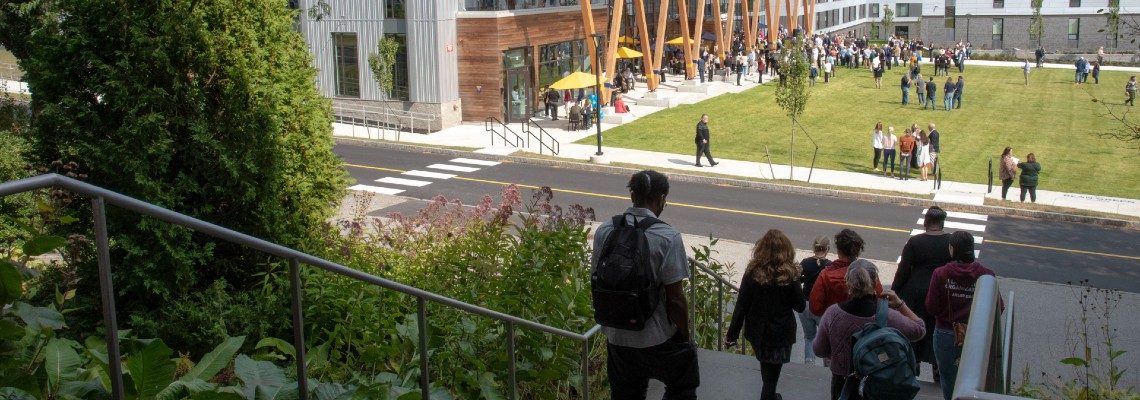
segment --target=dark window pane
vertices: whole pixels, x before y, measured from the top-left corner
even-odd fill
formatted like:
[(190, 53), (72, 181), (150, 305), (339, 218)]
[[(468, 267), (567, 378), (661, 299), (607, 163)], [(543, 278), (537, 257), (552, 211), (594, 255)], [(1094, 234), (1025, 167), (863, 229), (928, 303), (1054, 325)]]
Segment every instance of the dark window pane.
[(336, 92), (337, 96), (360, 98), (360, 88), (359, 75), (360, 77), (357, 38), (356, 33), (333, 33), (334, 49), (334, 69)]

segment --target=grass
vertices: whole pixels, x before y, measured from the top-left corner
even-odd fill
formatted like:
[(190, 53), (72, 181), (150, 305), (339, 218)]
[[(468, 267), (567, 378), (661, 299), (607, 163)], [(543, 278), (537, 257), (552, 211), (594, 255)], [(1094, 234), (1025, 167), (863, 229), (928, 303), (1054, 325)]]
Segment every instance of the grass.
[[(904, 68), (887, 71), (881, 89), (875, 89), (869, 70), (838, 69), (839, 77), (816, 85), (800, 122), (819, 147), (817, 168), (870, 173), (871, 152), (870, 143), (871, 131), (877, 121), (896, 128), (896, 135), (913, 122), (924, 128), (933, 121), (941, 134), (941, 159), (945, 180), (986, 183), (988, 159), (997, 159), (1005, 146), (1013, 146), (1015, 155), (1024, 160), (1026, 152), (1034, 152), (1043, 168), (1039, 189), (1140, 199), (1140, 152), (1122, 142), (1101, 138), (1097, 134), (1121, 128), (1120, 123), (1104, 116), (1104, 105), (1123, 110), (1123, 88), (1129, 73), (1102, 71), (1101, 84), (1073, 85), (1071, 69), (1034, 69), (1027, 87), (1018, 68), (967, 66), (963, 108), (948, 111), (922, 111), (912, 90), (912, 105), (902, 106), (898, 83)], [(775, 102), (771, 84), (736, 94), (726, 94), (697, 103), (660, 111), (606, 132), (605, 145), (682, 154), (693, 154), (694, 125), (703, 112), (710, 115), (712, 153), (718, 158), (760, 161), (767, 144), (775, 162), (788, 162), (791, 122)], [(806, 166), (811, 162), (813, 146), (803, 131), (796, 131), (795, 165)], [(937, 104), (941, 104), (943, 77), (935, 77), (939, 86)], [(926, 76), (934, 71), (931, 65), (922, 66)], [(591, 136), (578, 142), (585, 143), (594, 140)], [(1091, 101), (1094, 96), (1104, 103)]]

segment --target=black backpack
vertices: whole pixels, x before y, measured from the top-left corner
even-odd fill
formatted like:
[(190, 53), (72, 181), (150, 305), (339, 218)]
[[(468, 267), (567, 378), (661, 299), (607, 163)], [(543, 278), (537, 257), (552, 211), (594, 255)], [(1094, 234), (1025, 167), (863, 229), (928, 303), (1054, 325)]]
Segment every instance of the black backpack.
[(626, 213), (612, 217), (613, 230), (607, 238), (601, 249), (595, 249), (601, 253), (591, 275), (592, 294), (595, 321), (602, 326), (635, 331), (643, 330), (647, 320), (651, 318), (663, 294), (663, 288), (657, 281), (649, 259), (649, 250), (645, 232), (653, 225), (664, 222), (652, 217), (641, 217), (633, 216), (634, 224), (628, 224), (625, 216), (633, 214)]

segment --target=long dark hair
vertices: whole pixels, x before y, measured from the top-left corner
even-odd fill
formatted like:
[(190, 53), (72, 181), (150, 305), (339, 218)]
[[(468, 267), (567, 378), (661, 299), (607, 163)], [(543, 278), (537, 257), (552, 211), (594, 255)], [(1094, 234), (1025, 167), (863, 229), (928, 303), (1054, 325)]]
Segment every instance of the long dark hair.
[(1010, 155), (1012, 148), (1010, 147), (1006, 147), (1002, 153), (1001, 156), (1003, 158)]

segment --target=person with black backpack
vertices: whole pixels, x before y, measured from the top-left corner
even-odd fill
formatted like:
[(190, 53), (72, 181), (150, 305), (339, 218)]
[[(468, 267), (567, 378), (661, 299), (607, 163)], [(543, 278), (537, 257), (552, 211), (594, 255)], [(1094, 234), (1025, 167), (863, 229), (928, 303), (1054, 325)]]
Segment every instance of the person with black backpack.
[(689, 318), (682, 280), (689, 278), (686, 250), (680, 232), (658, 219), (664, 209), (669, 191), (669, 183), (666, 175), (650, 170), (633, 173), (627, 185), (633, 205), (624, 212), (601, 224), (595, 231), (591, 276), (594, 316), (607, 338), (607, 369), (612, 399), (645, 399), (649, 378), (665, 383), (665, 399), (696, 399), (696, 389), (700, 383), (696, 349), (690, 338)]
[(813, 348), (817, 356), (830, 358), (830, 368), (833, 374), (831, 384), (831, 400), (860, 400), (868, 397), (877, 400), (911, 400), (918, 392), (915, 370), (916, 363), (913, 352), (908, 343), (921, 339), (925, 334), (924, 322), (891, 290), (884, 291), (882, 296), (876, 295), (877, 268), (864, 258), (852, 263), (848, 269), (845, 278), (850, 300), (830, 306), (823, 314)]

